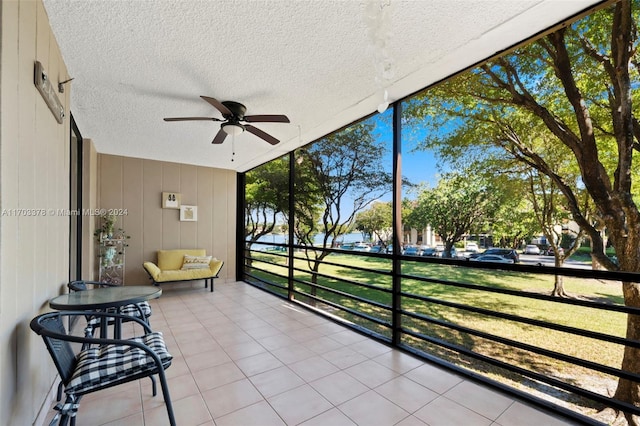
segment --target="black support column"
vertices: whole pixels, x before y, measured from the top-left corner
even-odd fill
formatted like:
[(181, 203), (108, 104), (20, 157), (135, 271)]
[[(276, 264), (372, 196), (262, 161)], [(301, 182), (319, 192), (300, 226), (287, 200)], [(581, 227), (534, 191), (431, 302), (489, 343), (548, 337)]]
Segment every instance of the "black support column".
[(393, 105), (393, 236), (392, 275), (392, 343), (396, 346), (400, 344), (401, 336), (401, 276), (401, 262), (400, 258), (401, 252), (402, 222), (402, 178), (401, 155), (401, 117), (402, 113), (401, 102), (398, 102)]

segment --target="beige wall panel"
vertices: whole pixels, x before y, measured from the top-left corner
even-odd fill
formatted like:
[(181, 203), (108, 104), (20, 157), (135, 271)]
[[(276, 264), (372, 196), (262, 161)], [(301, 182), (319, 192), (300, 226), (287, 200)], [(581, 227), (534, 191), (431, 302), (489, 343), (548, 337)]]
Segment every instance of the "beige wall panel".
[[(100, 174), (103, 176), (108, 176), (108, 179), (102, 179), (98, 181), (100, 198), (99, 207), (103, 209), (123, 208), (123, 161), (122, 157), (110, 155), (99, 155), (99, 162)], [(115, 226), (121, 226), (122, 222), (120, 217)]]
[[(179, 210), (171, 209), (162, 209), (163, 226), (162, 231), (162, 249), (171, 249), (180, 248), (180, 233)], [(180, 164), (164, 162), (162, 170), (162, 192), (176, 192), (181, 193), (180, 180), (180, 171), (181, 167)]]
[[(20, 115), (18, 110), (19, 92), (18, 88), (19, 72), (18, 62), (19, 6), (17, 2), (1, 2), (0, 27), (2, 44), (0, 66), (0, 161), (2, 162), (0, 167), (2, 188), (0, 193), (3, 209), (18, 207), (19, 190), (17, 184), (5, 185), (5, 182), (18, 182), (19, 170), (17, 158), (19, 154), (18, 143), (9, 143), (19, 140), (19, 128), (16, 124)], [(15, 247), (19, 237), (18, 218), (14, 216), (1, 216), (0, 248), (1, 258), (0, 274), (0, 402), (0, 418), (11, 418), (17, 383), (15, 372), (15, 359), (17, 355), (15, 351), (16, 338), (14, 330), (17, 322), (18, 311), (16, 301), (19, 290), (16, 285), (18, 269), (17, 265), (19, 257)]]
[[(156, 251), (162, 247), (163, 235), (163, 209), (161, 208), (162, 198), (161, 194), (163, 186), (162, 181), (162, 175), (163, 163), (156, 161), (143, 161), (143, 191), (141, 194), (143, 200), (144, 218), (143, 226), (140, 238), (143, 244), (143, 261), (157, 261), (156, 255)], [(127, 230), (133, 233), (134, 230)], [(174, 209), (173, 214), (177, 213)]]
[[(83, 141), (83, 175), (82, 180), (83, 184), (82, 193), (82, 207), (87, 210), (94, 211), (98, 209), (97, 200), (97, 153), (91, 139), (85, 138)], [(89, 279), (97, 279), (97, 275), (93, 274), (96, 266), (96, 258), (97, 254), (95, 244), (94, 232), (96, 227), (93, 215), (89, 214), (82, 217), (83, 222), (82, 239), (83, 248), (82, 267), (82, 277)]]
[[(16, 125), (19, 116), (18, 109), (19, 92), (18, 88), (19, 74), (18, 60), (19, 4), (15, 2), (1, 2), (0, 6), (2, 9), (0, 26), (2, 46), (0, 50), (0, 125), (0, 159), (14, 159), (10, 161), (2, 161), (0, 183), (7, 182), (18, 182), (19, 169), (17, 159), (19, 154), (18, 145), (9, 141), (19, 141), (19, 129)], [(11, 284), (16, 282), (18, 253), (0, 244), (2, 281), (0, 281), (0, 324), (13, 324), (16, 317), (15, 299), (17, 295), (17, 288)], [(18, 218), (14, 216), (3, 216), (0, 222), (2, 226), (0, 234), (4, 243), (15, 243), (18, 238)], [(1, 207), (5, 209), (18, 205), (18, 185), (2, 185), (1, 198)], [(11, 357), (10, 348), (6, 345), (0, 345), (0, 372), (9, 371)], [(6, 418), (10, 414), (5, 410), (11, 393), (4, 392), (6, 386), (0, 386), (0, 418)], [(2, 342), (7, 342), (6, 331), (3, 326)]]
[[(212, 195), (213, 187), (213, 179), (214, 169), (203, 167), (197, 167), (197, 174), (198, 184), (197, 193), (198, 216), (204, 219), (198, 221), (198, 230), (195, 246), (206, 249), (208, 254), (218, 256), (213, 250), (213, 234), (214, 208)], [(203, 218), (210, 218), (210, 220), (206, 220)]]
[[(68, 121), (58, 124), (33, 83), (34, 60), (41, 61), (52, 80), (67, 72), (50, 30), (44, 7), (39, 0), (0, 1), (1, 13), (0, 106), (0, 206), (8, 212), (0, 217), (0, 416), (6, 424), (41, 424), (44, 419), (38, 417), (40, 408), (49, 404), (46, 400), (56, 375), (55, 369), (41, 339), (29, 330), (28, 323), (34, 315), (46, 308), (48, 299), (58, 294), (68, 278), (68, 258), (69, 220), (66, 211), (58, 212), (58, 208), (68, 208), (68, 182), (69, 164)], [(61, 96), (64, 107), (68, 111), (68, 96)]]
[[(215, 207), (214, 213), (213, 232), (213, 252), (220, 258), (224, 257), (225, 263), (226, 276), (233, 277), (235, 269), (234, 255), (235, 249), (235, 226), (229, 226), (228, 224), (235, 223), (235, 216), (229, 216), (229, 200), (235, 200), (235, 185), (231, 185), (230, 181), (235, 182), (235, 174), (229, 174), (219, 169), (214, 171), (214, 181), (212, 197), (213, 203)], [(232, 242), (230, 245), (226, 242)]]
[[(38, 185), (45, 189), (43, 198), (38, 197), (57, 212), (69, 210), (70, 124), (69, 89), (63, 94), (56, 92), (56, 94), (65, 107), (65, 118), (62, 124), (58, 123), (42, 99), (38, 102), (44, 109), (42, 114), (46, 116), (44, 127), (38, 126), (40, 134), (38, 152), (46, 155), (39, 157), (47, 174), (46, 182), (39, 181)], [(54, 250), (58, 250), (68, 255), (69, 251), (69, 239), (68, 232), (70, 219), (67, 214), (57, 213), (52, 217), (48, 216), (46, 225), (49, 230), (49, 244), (42, 244), (45, 250), (47, 261), (47, 267), (43, 274), (48, 278), (53, 270), (56, 276), (64, 276), (65, 280), (58, 283), (60, 289), (65, 291), (69, 273), (69, 265), (58, 261), (57, 256), (51, 255)], [(59, 47), (54, 36), (50, 33), (48, 19), (44, 5), (40, 2), (35, 2), (37, 6), (38, 38), (37, 57), (41, 56), (40, 49), (47, 49), (46, 54), (47, 62), (46, 69), (52, 82), (62, 81), (68, 74), (60, 53)], [(56, 139), (61, 140), (61, 145), (48, 143), (47, 138), (54, 134)], [(36, 90), (36, 97), (42, 98)], [(45, 56), (44, 50), (41, 55)]]
[[(37, 11), (35, 2), (24, 3), (20, 3), (19, 29), (19, 78), (18, 121), (20, 145), (17, 160), (19, 164), (18, 185), (18, 204), (11, 207), (22, 209), (36, 209), (38, 203), (36, 191), (36, 174), (41, 174), (45, 169), (37, 169), (39, 162), (37, 155), (36, 143), (46, 119), (42, 113), (41, 104), (44, 104), (33, 84), (29, 85), (29, 75), (33, 75), (33, 59), (36, 55), (37, 40), (32, 37), (37, 32), (36, 21)], [(26, 283), (16, 294), (15, 302), (18, 315), (15, 320), (19, 323), (27, 320), (29, 315), (33, 313), (35, 291), (38, 286), (36, 268), (26, 267), (40, 261), (43, 268), (46, 268), (46, 259), (40, 246), (36, 249), (37, 239), (36, 227), (40, 218), (22, 216), (18, 217), (18, 240), (14, 242), (13, 248), (18, 254), (18, 280)], [(18, 378), (29, 374), (29, 363), (37, 354), (30, 354), (27, 345), (31, 336), (15, 335), (14, 348), (17, 354), (23, 354), (14, 359), (13, 372), (15, 393), (11, 396), (13, 413), (27, 412), (35, 389), (24, 385)]]
[(197, 167), (189, 165), (181, 165), (180, 170), (180, 182), (181, 204), (186, 205), (193, 205), (198, 207), (198, 221), (194, 222), (184, 221), (180, 222), (180, 248), (191, 247), (200, 248), (197, 244), (197, 236), (200, 231), (200, 224), (207, 221), (200, 218), (197, 193), (200, 183), (198, 179)]
[[(33, 77), (29, 76), (24, 82), (24, 89), (29, 88), (26, 94), (36, 106), (36, 117), (35, 136), (30, 144), (34, 151), (34, 168), (33, 173), (35, 181), (34, 192), (35, 201), (33, 207), (38, 209), (42, 208), (53, 209), (54, 213), (25, 225), (33, 228), (35, 235), (34, 256), (43, 265), (43, 269), (34, 269), (34, 292), (41, 293), (53, 284), (60, 287), (62, 283), (50, 283), (49, 271), (55, 276), (60, 276), (60, 266), (55, 263), (55, 256), (49, 254), (51, 239), (59, 238), (59, 232), (56, 228), (56, 224), (69, 219), (64, 212), (58, 210), (55, 201), (52, 197), (60, 194), (57, 181), (58, 170), (62, 170), (63, 164), (59, 164), (59, 152), (64, 151), (64, 146), (51, 144), (49, 139), (53, 136), (61, 141), (64, 136), (63, 125), (58, 123), (41, 96), (33, 84)], [(34, 53), (21, 51), (24, 59), (24, 73), (33, 73), (34, 64), (32, 58), (39, 60), (43, 65), (51, 81), (56, 81), (58, 73), (57, 67), (61, 61), (55, 60), (55, 54), (50, 47), (51, 36), (49, 31), (47, 17), (42, 4), (38, 2), (29, 2), (29, 14), (35, 14), (36, 32), (37, 36)], [(55, 249), (68, 253), (68, 237)], [(26, 10), (26, 2), (21, 2), (21, 16)], [(68, 274), (68, 265), (62, 265), (66, 267), (64, 272)], [(68, 204), (59, 207), (68, 208)], [(39, 309), (32, 306), (32, 311)], [(43, 244), (38, 240), (46, 240)]]
[[(130, 284), (147, 284), (147, 280), (141, 268), (143, 261), (143, 248), (142, 233), (144, 216), (143, 201), (143, 160), (124, 157), (123, 160), (123, 180), (124, 184), (123, 199), (123, 211), (119, 211), (122, 215), (122, 227), (131, 238), (127, 242), (125, 262), (125, 283)], [(135, 232), (135, 238), (130, 234)]]
[[(108, 192), (110, 199), (123, 199), (121, 208), (128, 209), (124, 229), (131, 238), (126, 256), (125, 283), (130, 284), (144, 284), (149, 282), (141, 264), (147, 260), (156, 261), (156, 250), (179, 248), (203, 248), (209, 253), (226, 262), (220, 278), (229, 279), (233, 277), (235, 224), (235, 215), (229, 215), (229, 206), (236, 205), (235, 172), (203, 167), (121, 157), (115, 159), (108, 155), (99, 155), (102, 167), (99, 175), (101, 194)], [(180, 192), (184, 204), (198, 206), (198, 220), (194, 222), (179, 222), (179, 209), (161, 209), (161, 192)], [(110, 166), (111, 162), (121, 164), (121, 167)], [(104, 202), (101, 198), (97, 204), (104, 206)], [(229, 189), (229, 182), (234, 182)], [(127, 182), (123, 187), (121, 181)]]
[[(237, 211), (237, 204), (235, 201), (237, 198), (237, 174), (226, 176), (227, 184), (227, 190), (228, 196), (233, 198), (234, 202), (232, 203), (227, 203), (227, 217), (230, 223), (236, 223)], [(228, 271), (227, 272), (232, 279), (235, 280), (237, 244), (236, 246), (236, 227), (228, 227), (227, 230), (228, 239), (234, 243), (227, 246)]]
[[(29, 87), (29, 75), (33, 76), (33, 59), (36, 55), (36, 44), (41, 44), (42, 36), (34, 41), (33, 34), (37, 33), (36, 21), (37, 9), (35, 2), (20, 3), (19, 29), (19, 97), (18, 102), (19, 116), (18, 120), (20, 144), (17, 160), (19, 164), (18, 186), (19, 190), (18, 204), (11, 207), (30, 209), (37, 208), (38, 201), (36, 195), (36, 173), (41, 172), (43, 168), (37, 169), (39, 160), (36, 156), (36, 139), (41, 136), (36, 128), (36, 117), (33, 113), (34, 106), (38, 115), (42, 114), (41, 104), (44, 104), (33, 84)], [(25, 242), (19, 248), (18, 267), (34, 264), (36, 257), (36, 229), (37, 221), (32, 217), (21, 216), (18, 220), (19, 240)], [(30, 286), (27, 291), (20, 291), (16, 300), (18, 312), (22, 312), (32, 308), (32, 292), (34, 288)], [(35, 284), (36, 275), (34, 268), (21, 272), (21, 277)], [(41, 121), (40, 126), (40, 131), (45, 122)], [(45, 53), (48, 58), (48, 46)], [(41, 255), (41, 249), (37, 253)]]

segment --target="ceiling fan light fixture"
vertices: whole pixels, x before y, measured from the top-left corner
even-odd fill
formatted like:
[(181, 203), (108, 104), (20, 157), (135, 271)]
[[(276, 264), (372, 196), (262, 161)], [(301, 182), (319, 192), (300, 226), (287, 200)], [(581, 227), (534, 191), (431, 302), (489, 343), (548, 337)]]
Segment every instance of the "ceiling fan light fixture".
[(242, 125), (238, 124), (228, 123), (224, 123), (226, 124), (222, 124), (222, 128), (226, 134), (234, 136), (238, 135), (244, 132), (244, 128)]

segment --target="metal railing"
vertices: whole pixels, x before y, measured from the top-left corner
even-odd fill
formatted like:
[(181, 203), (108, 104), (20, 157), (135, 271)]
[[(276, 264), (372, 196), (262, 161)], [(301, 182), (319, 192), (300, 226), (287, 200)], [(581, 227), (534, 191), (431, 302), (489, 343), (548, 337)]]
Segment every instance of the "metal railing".
[[(627, 339), (624, 332), (627, 315), (640, 315), (640, 309), (624, 306), (622, 297), (609, 294), (577, 294), (573, 297), (556, 297), (541, 291), (538, 283), (557, 277), (574, 280), (569, 284), (610, 289), (621, 282), (640, 283), (640, 274), (530, 265), (489, 264), (464, 260), (391, 255), (297, 246), (290, 246), (291, 252), (245, 251), (243, 279), (249, 283), (312, 309), (371, 337), (491, 385), (583, 423), (601, 424), (591, 415), (606, 407), (640, 416), (640, 408), (608, 395), (619, 379), (640, 382), (640, 375), (620, 369), (624, 347), (640, 348), (640, 341)], [(304, 254), (306, 250), (331, 253), (326, 259), (318, 262), (319, 270), (313, 271)], [(521, 283), (525, 279), (531, 282), (531, 290), (510, 284), (510, 280)], [(393, 280), (400, 278), (400, 292), (394, 292)], [(486, 277), (501, 279), (499, 283), (487, 283)], [(394, 270), (394, 260), (400, 260), (401, 270)]]

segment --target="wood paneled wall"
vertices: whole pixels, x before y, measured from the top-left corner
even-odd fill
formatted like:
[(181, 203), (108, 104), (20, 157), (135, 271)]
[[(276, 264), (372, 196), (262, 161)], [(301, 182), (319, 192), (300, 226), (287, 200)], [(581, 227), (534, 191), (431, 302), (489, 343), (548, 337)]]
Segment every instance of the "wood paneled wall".
[(41, 338), (29, 329), (30, 320), (48, 307), (48, 300), (66, 290), (69, 273), (69, 216), (65, 211), (69, 208), (70, 124), (69, 119), (70, 89), (56, 94), (64, 106), (66, 117), (61, 125), (57, 122), (34, 84), (34, 61), (41, 61), (51, 82), (63, 81), (69, 77), (58, 46), (51, 30), (46, 12), (40, 0), (0, 1), (0, 206), (2, 210), (0, 217), (0, 419), (2, 424), (13, 425), (39, 424), (38, 415), (57, 375), (55, 368)]
[[(120, 217), (117, 226), (123, 228), (130, 237), (126, 252), (125, 285), (149, 283), (148, 277), (142, 266), (143, 261), (156, 260), (156, 251), (160, 249), (191, 248), (203, 248), (210, 254), (224, 261), (225, 265), (220, 276), (222, 280), (235, 280), (236, 172), (204, 167), (110, 155), (98, 154), (98, 209), (126, 209), (126, 213)], [(194, 205), (198, 207), (196, 222), (180, 222), (178, 209), (162, 209), (162, 192), (176, 192), (181, 194), (181, 203), (187, 205)]]

